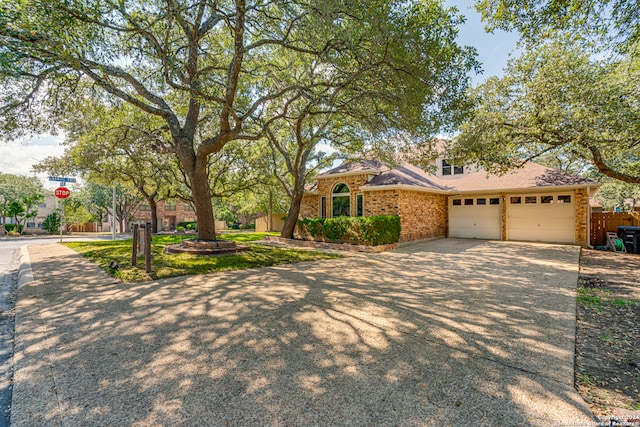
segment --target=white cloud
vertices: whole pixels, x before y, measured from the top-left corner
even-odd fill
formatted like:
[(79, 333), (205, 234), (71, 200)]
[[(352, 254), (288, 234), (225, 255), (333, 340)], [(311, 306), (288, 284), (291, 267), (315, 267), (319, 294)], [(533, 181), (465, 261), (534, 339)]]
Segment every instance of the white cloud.
[[(64, 148), (60, 144), (65, 138), (61, 136), (46, 135), (37, 137), (25, 142), (4, 142), (0, 141), (0, 172), (5, 173), (27, 175), (33, 175), (32, 166), (47, 157), (52, 156), (59, 156), (63, 154)], [(46, 182), (46, 174), (36, 175)]]

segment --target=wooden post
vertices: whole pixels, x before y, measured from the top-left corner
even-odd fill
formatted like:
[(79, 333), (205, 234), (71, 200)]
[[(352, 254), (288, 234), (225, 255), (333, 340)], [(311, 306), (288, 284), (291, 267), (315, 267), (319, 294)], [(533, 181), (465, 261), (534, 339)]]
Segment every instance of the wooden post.
[(137, 265), (138, 245), (138, 233), (139, 225), (134, 223), (133, 228), (133, 232), (132, 251), (131, 266), (135, 266)]
[(145, 225), (145, 264), (145, 269), (146, 273), (150, 273), (152, 271), (151, 246), (151, 238), (152, 232), (151, 227), (151, 223), (147, 222)]
[(145, 231), (144, 232), (144, 227), (140, 226), (138, 230), (138, 236), (137, 240), (138, 244), (138, 251), (139, 253), (144, 255), (145, 251), (144, 245), (145, 241), (144, 235)]

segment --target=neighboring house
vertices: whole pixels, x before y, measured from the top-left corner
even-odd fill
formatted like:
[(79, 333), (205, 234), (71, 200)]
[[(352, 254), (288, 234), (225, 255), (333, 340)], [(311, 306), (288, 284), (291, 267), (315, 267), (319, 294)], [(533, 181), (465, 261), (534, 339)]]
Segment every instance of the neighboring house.
[[(170, 201), (158, 201), (157, 207), (158, 231), (174, 231), (179, 223), (186, 222), (196, 221), (195, 211), (191, 205), (182, 201), (168, 200)], [(143, 203), (133, 212), (134, 222), (138, 222), (151, 221), (151, 208), (147, 203)]]
[[(623, 212), (629, 210), (640, 211), (640, 201), (637, 201), (631, 198), (624, 199), (624, 208)], [(590, 205), (593, 213), (605, 212), (605, 211), (602, 205), (599, 201), (592, 197), (590, 200)], [(614, 207), (611, 211), (615, 211)], [(630, 208), (633, 204), (633, 209)]]
[(56, 197), (52, 191), (45, 191), (44, 200), (42, 203), (38, 204), (38, 213), (36, 217), (31, 219), (27, 222), (27, 228), (43, 228), (43, 224), (48, 215), (56, 211), (57, 211), (59, 199)]
[(590, 213), (588, 201), (600, 184), (533, 163), (528, 163), (523, 167), (501, 176), (491, 175), (483, 170), (453, 164), (441, 158), (434, 161), (438, 171), (433, 175), (407, 163), (394, 168), (377, 160), (365, 160), (347, 163), (316, 176), (314, 184), (307, 189), (301, 205), (301, 217), (366, 216), (388, 214), (399, 215), (401, 219), (401, 242), (436, 237), (450, 237), (571, 243), (588, 246)]
[[(196, 221), (196, 216), (193, 207), (187, 202), (172, 200), (167, 201), (158, 201), (157, 207), (158, 231), (175, 231), (177, 226), (182, 222), (191, 222)], [(133, 222), (144, 222), (151, 221), (151, 207), (146, 203), (141, 203), (137, 209), (133, 213)], [(215, 221), (216, 230), (224, 230), (226, 227), (225, 221)]]

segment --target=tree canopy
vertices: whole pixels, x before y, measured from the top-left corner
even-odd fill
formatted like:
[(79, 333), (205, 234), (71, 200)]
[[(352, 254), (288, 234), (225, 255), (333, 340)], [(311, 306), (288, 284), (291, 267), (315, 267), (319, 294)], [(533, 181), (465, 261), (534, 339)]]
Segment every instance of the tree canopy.
[(525, 161), (550, 153), (570, 158), (579, 158), (594, 166), (603, 174), (615, 179), (631, 183), (640, 183), (640, 86), (640, 61), (635, 57), (623, 55), (614, 59), (595, 59), (587, 52), (567, 42), (555, 40), (528, 51), (510, 62), (502, 78), (492, 77), (475, 89), (474, 96), (477, 103), (472, 119), (463, 125), (454, 150), (454, 157), (478, 162), (488, 170), (500, 172), (522, 165)]
[(497, 28), (508, 31), (517, 30), (527, 42), (535, 44), (550, 37), (555, 37), (558, 33), (585, 36), (602, 41), (608, 46), (618, 47), (627, 50), (635, 47), (640, 39), (640, 1), (634, 0), (476, 0), (475, 5), (490, 31)]
[[(155, 148), (177, 155), (193, 193), (194, 207), (199, 221), (198, 238), (208, 240), (216, 238), (207, 171), (210, 157), (233, 140), (257, 141), (264, 136), (265, 124), (280, 117), (268, 117), (269, 106), (322, 90), (328, 98), (336, 88), (348, 87), (368, 113), (360, 118), (376, 124), (378, 130), (404, 126), (436, 128), (458, 118), (464, 110), (468, 70), (476, 66), (473, 49), (458, 46), (454, 38), (462, 18), (435, 0), (416, 0), (399, 3), (391, 0), (362, 1), (330, 0), (315, 2), (296, 0), (125, 0), (5, 0), (0, 7), (0, 112), (5, 117), (3, 134), (17, 135), (23, 128), (40, 130), (55, 127), (56, 118), (74, 105), (71, 96), (95, 97), (115, 106), (125, 102), (163, 122), (164, 131)], [(287, 66), (292, 61), (323, 71), (308, 79)], [(431, 121), (424, 120), (428, 111), (442, 112)], [(342, 106), (347, 110), (351, 104), (345, 97)]]
[(4, 232), (4, 226), (7, 224), (6, 217), (13, 217), (18, 224), (25, 225), (27, 219), (37, 215), (37, 206), (44, 198), (44, 190), (42, 184), (38, 178), (18, 175), (0, 173), (0, 232)]

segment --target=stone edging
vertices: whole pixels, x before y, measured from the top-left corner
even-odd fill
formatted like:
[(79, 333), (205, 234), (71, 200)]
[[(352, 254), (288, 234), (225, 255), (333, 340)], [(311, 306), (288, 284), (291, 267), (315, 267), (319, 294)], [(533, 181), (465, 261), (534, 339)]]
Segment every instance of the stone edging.
[(284, 243), (294, 246), (303, 247), (323, 249), (330, 249), (354, 252), (377, 253), (397, 249), (399, 246), (398, 242), (390, 244), (373, 246), (369, 245), (363, 245), (345, 244), (321, 242), (295, 239), (289, 239), (277, 236), (264, 236), (262, 240)]

